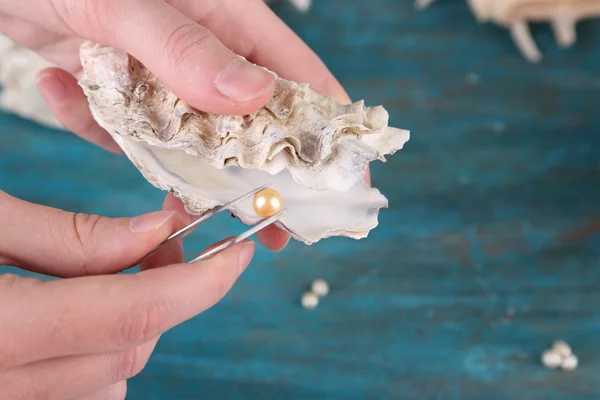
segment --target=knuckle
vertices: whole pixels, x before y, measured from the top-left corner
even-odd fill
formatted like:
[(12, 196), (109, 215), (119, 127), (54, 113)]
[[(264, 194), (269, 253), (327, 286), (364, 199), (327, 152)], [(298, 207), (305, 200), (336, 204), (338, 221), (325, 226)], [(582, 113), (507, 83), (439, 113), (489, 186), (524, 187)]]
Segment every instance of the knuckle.
[(91, 273), (90, 266), (88, 265), (90, 257), (93, 256), (94, 249), (96, 248), (97, 235), (96, 234), (98, 225), (102, 218), (97, 215), (81, 214), (79, 213), (71, 215), (71, 226), (69, 230), (63, 234), (63, 241), (73, 248), (74, 253), (79, 255), (78, 260), (80, 270), (84, 271), (87, 276)]
[(183, 63), (195, 56), (197, 57), (199, 52), (204, 53), (211, 52), (215, 48), (212, 34), (198, 25), (192, 22), (181, 25), (169, 33), (165, 44), (166, 48), (165, 51), (170, 61), (177, 63), (175, 64)]
[(83, 248), (89, 243), (93, 242), (98, 224), (101, 221), (102, 217), (98, 215), (90, 214), (84, 214), (78, 213), (73, 215), (73, 224), (74, 232)]
[(137, 346), (124, 352), (120, 360), (119, 365), (116, 369), (116, 375), (115, 380), (119, 381), (133, 377), (139, 374), (145, 367), (149, 358), (143, 346)]
[(164, 324), (165, 317), (172, 311), (168, 303), (157, 296), (153, 296), (143, 301), (136, 307), (132, 308), (132, 312), (126, 313), (123, 323), (119, 324), (121, 328), (118, 334), (117, 342), (125, 345), (129, 345), (133, 343), (140, 343), (151, 339), (159, 335)]

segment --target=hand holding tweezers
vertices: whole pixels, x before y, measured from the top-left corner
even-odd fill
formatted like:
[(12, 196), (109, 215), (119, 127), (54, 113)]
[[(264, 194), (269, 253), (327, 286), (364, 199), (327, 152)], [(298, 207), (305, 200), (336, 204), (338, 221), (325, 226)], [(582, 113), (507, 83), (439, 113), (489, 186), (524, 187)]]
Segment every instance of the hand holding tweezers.
[[(267, 184), (257, 188), (221, 206), (206, 212), (199, 218), (171, 235), (140, 260), (136, 265), (141, 263), (148, 259), (153, 254), (172, 240), (177, 238), (185, 234), (219, 213), (242, 201), (247, 199), (271, 185)], [(239, 235), (222, 243), (218, 246), (202, 254), (188, 263), (192, 263), (204, 260), (240, 242), (264, 228), (280, 219), (288, 212), (286, 208), (276, 214), (268, 218), (263, 219), (251, 228)]]

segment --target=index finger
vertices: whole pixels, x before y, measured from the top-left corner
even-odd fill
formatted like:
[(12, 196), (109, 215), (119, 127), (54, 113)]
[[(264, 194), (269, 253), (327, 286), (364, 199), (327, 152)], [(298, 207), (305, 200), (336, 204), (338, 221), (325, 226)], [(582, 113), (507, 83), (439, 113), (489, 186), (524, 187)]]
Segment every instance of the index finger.
[(254, 243), (246, 241), (232, 247), (205, 261), (194, 264), (179, 264), (166, 267), (147, 270), (134, 275), (120, 275), (74, 278), (61, 281), (39, 282), (7, 275), (0, 277), (0, 303), (5, 304), (0, 310), (0, 337), (10, 339), (0, 341), (0, 369), (55, 357), (112, 352), (130, 348), (156, 337), (171, 328), (198, 314), (217, 303), (228, 291), (248, 264), (253, 254)]

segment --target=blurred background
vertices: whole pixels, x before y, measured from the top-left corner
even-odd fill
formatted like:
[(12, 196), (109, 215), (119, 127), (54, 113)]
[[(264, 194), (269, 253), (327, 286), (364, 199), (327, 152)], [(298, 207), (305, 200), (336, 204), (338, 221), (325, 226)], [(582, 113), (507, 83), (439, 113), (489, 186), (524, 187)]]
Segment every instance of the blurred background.
[[(282, 253), (274, 254), (262, 248), (232, 291), (216, 307), (163, 335), (146, 369), (129, 383), (128, 399), (284, 399), (288, 400), (455, 399), (597, 399), (600, 395), (600, 22), (590, 20), (577, 24), (578, 41), (571, 49), (559, 49), (547, 24), (534, 24), (532, 33), (545, 58), (539, 64), (528, 63), (519, 53), (506, 29), (490, 24), (478, 25), (464, 0), (442, 0), (420, 12), (407, 0), (317, 0), (307, 13), (300, 13), (287, 2), (274, 1), (269, 4), (323, 59), (354, 100), (364, 99), (367, 105), (383, 105), (390, 112), (390, 125), (411, 130), (411, 141), (385, 163), (372, 164), (373, 184), (388, 197), (391, 207), (380, 214), (380, 225), (363, 241), (335, 237), (310, 246), (294, 242)], [(77, 212), (127, 216), (160, 209), (165, 194), (153, 188), (124, 157), (114, 156), (70, 134), (46, 128), (8, 113), (0, 113), (0, 189), (25, 200)], [(209, 244), (246, 228), (226, 215), (216, 218), (186, 239), (186, 259), (191, 259)], [(541, 353), (558, 337), (567, 340), (580, 360), (575, 371), (548, 370), (539, 363)], [(316, 277), (328, 281), (332, 289), (315, 310), (303, 310), (299, 298)]]

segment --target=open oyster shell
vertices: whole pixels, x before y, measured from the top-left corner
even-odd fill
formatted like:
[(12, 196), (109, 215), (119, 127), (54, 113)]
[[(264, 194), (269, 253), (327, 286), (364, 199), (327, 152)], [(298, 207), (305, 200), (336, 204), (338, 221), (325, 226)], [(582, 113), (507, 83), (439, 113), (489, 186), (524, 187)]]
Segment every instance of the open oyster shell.
[[(384, 155), (395, 153), (409, 138), (409, 131), (388, 127), (388, 113), (381, 107), (364, 107), (363, 102), (340, 106), (331, 98), (316, 93), (307, 86), (277, 78), (275, 95), (266, 106), (253, 114), (244, 116), (229, 116), (208, 114), (192, 108), (172, 93), (138, 61), (131, 56), (113, 48), (87, 42), (81, 46), (82, 75), (80, 85), (88, 98), (92, 113), (97, 122), (108, 131), (147, 180), (158, 188), (170, 191), (182, 200), (189, 212), (199, 214), (229, 201), (255, 188), (268, 183), (282, 195), (287, 214), (276, 224), (307, 245), (330, 236), (364, 237), (376, 226), (379, 209), (388, 206), (387, 199), (376, 189), (362, 182), (366, 168), (372, 160), (385, 161)], [(229, 210), (245, 224), (256, 224), (260, 219), (253, 211), (250, 200)]]
[[(595, 0), (466, 0), (478, 22), (493, 22), (508, 29), (517, 47), (524, 58), (533, 63), (540, 61), (542, 56), (528, 28), (528, 22), (550, 22), (557, 42), (560, 47), (566, 48), (572, 46), (576, 41), (576, 24), (581, 20), (600, 16), (600, 1)], [(422, 9), (432, 4), (436, 0), (416, 0), (416, 6)]]

